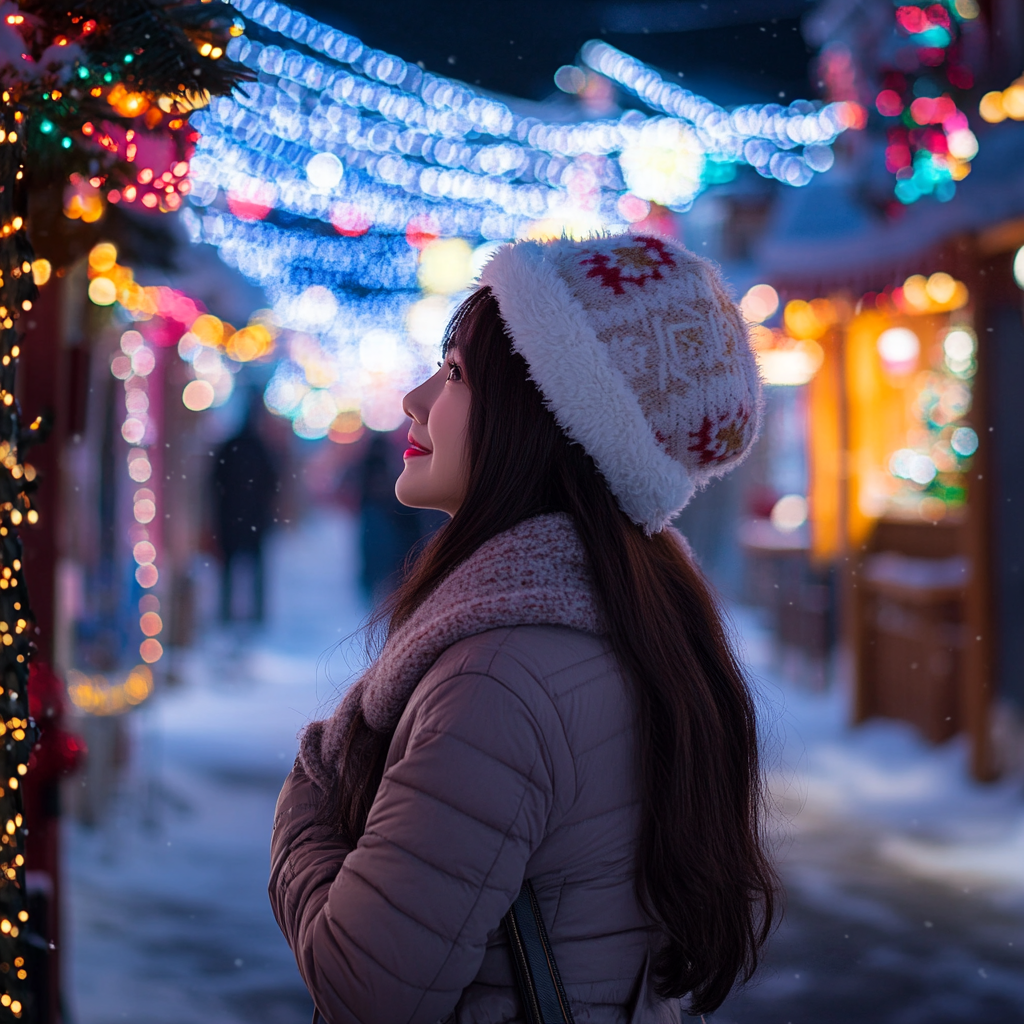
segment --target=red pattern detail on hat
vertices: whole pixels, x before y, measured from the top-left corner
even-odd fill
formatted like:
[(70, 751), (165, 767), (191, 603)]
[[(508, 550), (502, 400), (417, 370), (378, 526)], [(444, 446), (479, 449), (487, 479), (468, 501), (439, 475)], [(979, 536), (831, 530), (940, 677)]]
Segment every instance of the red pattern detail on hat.
[(698, 431), (690, 431), (688, 435), (696, 441), (686, 450), (698, 454), (699, 465), (705, 465), (724, 462), (734, 457), (743, 450), (746, 443), (747, 428), (751, 417), (749, 410), (741, 407), (736, 414), (725, 413), (715, 421), (706, 414)]
[[(653, 237), (635, 236), (632, 244), (617, 247), (609, 254), (605, 252), (596, 253), (580, 261), (580, 265), (593, 264), (586, 277), (600, 277), (602, 285), (611, 288), (616, 295), (624, 294), (623, 284), (632, 284), (643, 287), (648, 280), (662, 280), (661, 267), (676, 267), (675, 261), (661, 240)], [(638, 270), (635, 274), (623, 274), (623, 268)]]

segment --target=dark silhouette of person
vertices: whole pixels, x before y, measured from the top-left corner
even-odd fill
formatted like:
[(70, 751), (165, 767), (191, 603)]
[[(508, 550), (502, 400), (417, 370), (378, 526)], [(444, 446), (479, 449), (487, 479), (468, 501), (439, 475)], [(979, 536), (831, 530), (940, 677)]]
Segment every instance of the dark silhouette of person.
[(361, 584), (365, 595), (372, 603), (386, 597), (398, 583), (407, 557), (412, 548), (448, 517), (442, 513), (426, 513), (403, 506), (395, 495), (395, 482), (402, 469), (403, 463), (397, 447), (386, 433), (373, 433), (357, 472), (360, 501)]
[(255, 396), (250, 402), (245, 421), (239, 433), (225, 442), (216, 450), (213, 478), (217, 534), (222, 554), (221, 618), (225, 623), (233, 619), (233, 579), (235, 567), (248, 561), (252, 568), (252, 596), (250, 617), (260, 623), (264, 617), (264, 579), (263, 546), (265, 533), (272, 520), (272, 508), (278, 485), (278, 475), (272, 458), (258, 431), (259, 399)]

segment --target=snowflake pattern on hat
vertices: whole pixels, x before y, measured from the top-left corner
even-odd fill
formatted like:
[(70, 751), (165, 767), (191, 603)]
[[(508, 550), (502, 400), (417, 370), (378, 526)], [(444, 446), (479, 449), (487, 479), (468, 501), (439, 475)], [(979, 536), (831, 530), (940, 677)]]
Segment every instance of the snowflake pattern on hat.
[(651, 533), (661, 529), (691, 497), (695, 489), (741, 462), (758, 433), (761, 411), (760, 380), (745, 321), (730, 296), (716, 266), (668, 238), (627, 234), (581, 241), (523, 242), (500, 249), (481, 275), (481, 283), (492, 288), (513, 341), (560, 426), (592, 456), (624, 511)]
[[(581, 265), (594, 264), (586, 276), (599, 278), (602, 284), (610, 288), (618, 295), (624, 294), (624, 285), (631, 284), (642, 287), (648, 280), (662, 280), (661, 267), (675, 267), (675, 263), (663, 242), (656, 238), (640, 236), (628, 243), (612, 249), (611, 253), (600, 252), (582, 259)], [(632, 273), (623, 273), (628, 269)]]

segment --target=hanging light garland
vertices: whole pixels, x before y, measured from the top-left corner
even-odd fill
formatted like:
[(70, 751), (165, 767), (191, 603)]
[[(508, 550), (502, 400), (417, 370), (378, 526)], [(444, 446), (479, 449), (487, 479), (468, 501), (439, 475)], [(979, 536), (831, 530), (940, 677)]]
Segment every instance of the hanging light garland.
[[(120, 319), (130, 321), (109, 364), (112, 376), (123, 382), (124, 400), (120, 434), (129, 447), (124, 466), (132, 487), (132, 519), (126, 532), (135, 566), (134, 579), (143, 593), (138, 603), (137, 636), (141, 635), (137, 655), (141, 663), (114, 675), (68, 672), (68, 690), (71, 701), (85, 714), (119, 715), (144, 702), (153, 693), (153, 666), (163, 658), (161, 602), (158, 593), (162, 547), (160, 432), (163, 371), (171, 348), (192, 370), (193, 379), (186, 384), (180, 397), (184, 407), (197, 412), (225, 403), (234, 389), (234, 373), (241, 364), (268, 357), (273, 349), (276, 329), (257, 313), (243, 329), (235, 330), (182, 292), (165, 286), (142, 286), (135, 282), (132, 269), (119, 263), (117, 249), (110, 241), (95, 245), (88, 255), (89, 299), (96, 307), (116, 307)], [(35, 474), (31, 466), (23, 467), (29, 480)]]
[(875, 97), (875, 106), (886, 125), (885, 167), (895, 176), (894, 194), (899, 203), (909, 205), (928, 195), (947, 202), (956, 194), (956, 184), (970, 173), (970, 163), (978, 152), (978, 143), (957, 100), (975, 83), (964, 53), (964, 27), (976, 19), (981, 11), (975, 0), (950, 0), (944, 3), (911, 3), (898, 6), (894, 13), (894, 37), (888, 64), (882, 71), (882, 87)]
[[(654, 114), (629, 109), (619, 117), (566, 123), (525, 116), (500, 100), (380, 50), (286, 6), (261, 0), (237, 0), (235, 7), (261, 38), (235, 37), (226, 55), (259, 76), (257, 83), (213, 101), (190, 121), (201, 133), (191, 165), (191, 205), (185, 219), (193, 240), (215, 244), (225, 260), (267, 290), (279, 325), (294, 334), (266, 392), (270, 410), (290, 418), (300, 437), (354, 438), (353, 417), (382, 430), (401, 422), (401, 377), (413, 380), (427, 369), (455, 295), (471, 283), (474, 248), (481, 260), (499, 240), (622, 229), (647, 217), (653, 202), (674, 211), (686, 211), (709, 180), (722, 180), (721, 168), (747, 162), (765, 176), (799, 187), (832, 165), (831, 143), (859, 121), (848, 102), (747, 105), (731, 112), (668, 81), (639, 61), (600, 41), (584, 45), (575, 77), (610, 81), (638, 97)], [(278, 34), (284, 45), (269, 42), (266, 30)]]
[(47, 0), (4, 2), (0, 18), (0, 335), (0, 677), (5, 709), (0, 725), (3, 740), (0, 777), (0, 1018), (35, 1018), (39, 976), (30, 978), (26, 962), (30, 939), (46, 950), (44, 934), (31, 935), (24, 876), (24, 836), (33, 823), (24, 821), (21, 783), (39, 734), (30, 719), (27, 689), (35, 628), (24, 577), (19, 527), (39, 521), (31, 500), (36, 476), (25, 459), (29, 447), (43, 438), (47, 426), (39, 419), (27, 426), (20, 421), (14, 378), (22, 345), (19, 319), (31, 310), (52, 268), (46, 259), (37, 259), (29, 235), (29, 190), (63, 187), (65, 215), (91, 223), (101, 218), (106, 202), (139, 200), (146, 208), (174, 210), (183, 194), (182, 157), (160, 175), (135, 163), (143, 136), (149, 134), (180, 150), (195, 141), (186, 121), (191, 110), (210, 95), (225, 92), (249, 72), (223, 57), (233, 20), (227, 4), (137, 0), (70, 0), (57, 6)]

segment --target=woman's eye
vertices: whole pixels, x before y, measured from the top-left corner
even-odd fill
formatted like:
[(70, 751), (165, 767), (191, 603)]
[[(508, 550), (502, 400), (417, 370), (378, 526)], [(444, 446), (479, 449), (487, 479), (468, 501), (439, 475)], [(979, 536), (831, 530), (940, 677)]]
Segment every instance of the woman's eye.
[(449, 363), (450, 371), (446, 380), (457, 382), (462, 380), (462, 372), (460, 367), (454, 363)]

